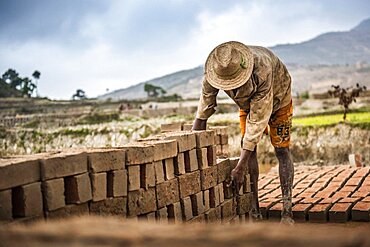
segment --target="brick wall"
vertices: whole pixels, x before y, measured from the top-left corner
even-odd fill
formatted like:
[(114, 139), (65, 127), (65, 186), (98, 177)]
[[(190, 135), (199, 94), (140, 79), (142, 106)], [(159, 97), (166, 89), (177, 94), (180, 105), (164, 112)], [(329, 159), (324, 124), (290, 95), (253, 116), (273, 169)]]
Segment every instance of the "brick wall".
[(246, 218), (250, 205), (250, 194), (249, 177), (246, 173), (246, 183), (237, 194), (226, 186), (231, 169), (235, 166), (238, 160), (234, 158), (217, 159), (216, 154), (222, 154), (222, 147), (227, 145), (227, 133), (225, 127), (204, 131), (181, 131), (167, 132), (117, 148), (108, 148), (77, 150), (66, 150), (60, 153), (41, 154), (0, 160), (0, 222), (25, 221), (44, 218), (48, 219), (87, 214), (108, 215), (164, 222), (227, 222)]

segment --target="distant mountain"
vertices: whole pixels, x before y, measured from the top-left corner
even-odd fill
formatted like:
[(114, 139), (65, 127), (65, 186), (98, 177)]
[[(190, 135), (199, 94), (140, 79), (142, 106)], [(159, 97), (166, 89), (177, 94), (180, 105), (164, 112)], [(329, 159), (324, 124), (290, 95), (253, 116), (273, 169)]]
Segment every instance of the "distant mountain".
[(188, 85), (193, 80), (197, 80), (202, 77), (203, 73), (203, 67), (199, 66), (199, 67), (192, 69), (180, 71), (144, 82), (135, 85), (124, 89), (115, 90), (113, 92), (97, 97), (104, 100), (111, 98), (110, 99), (114, 100), (125, 99), (129, 100), (134, 99), (140, 99), (148, 97), (144, 89), (144, 84), (149, 83), (153, 85), (159, 86), (163, 88), (167, 91), (167, 95), (175, 93), (182, 95), (184, 98), (184, 94), (188, 93), (184, 91), (178, 91), (177, 88), (180, 87), (180, 89), (184, 85)]
[(357, 26), (349, 31), (343, 32), (331, 32), (320, 35), (317, 37), (308, 41), (296, 44), (292, 44), (278, 45), (270, 48), (285, 62), (289, 64), (310, 65), (317, 64), (332, 65), (337, 64), (341, 65), (346, 64), (353, 64), (364, 61), (370, 62), (370, 19), (366, 19)]
[[(366, 64), (358, 72), (356, 66), (345, 66), (348, 64), (357, 64), (370, 63), (370, 19), (366, 19), (357, 26), (349, 31), (343, 32), (331, 32), (320, 35), (315, 38), (308, 41), (296, 44), (292, 44), (278, 45), (270, 48), (275, 53), (286, 63), (293, 78), (293, 92), (300, 92), (310, 89), (313, 83), (319, 84), (322, 82), (330, 85), (331, 81), (339, 83), (351, 84), (354, 78), (360, 82), (364, 80), (363, 78), (369, 78), (370, 72)], [(144, 91), (144, 84), (149, 83), (164, 88), (168, 95), (175, 93), (179, 94), (184, 98), (192, 98), (199, 97), (203, 75), (203, 67), (200, 66), (196, 68), (177, 72), (144, 82), (135, 85), (124, 89), (120, 89), (98, 97), (103, 100), (110, 99), (115, 100), (124, 99), (128, 100), (146, 98), (146, 94)], [(367, 85), (370, 83), (368, 79), (363, 83)], [(352, 71), (356, 77), (351, 76)], [(322, 68), (316, 65), (322, 65)]]

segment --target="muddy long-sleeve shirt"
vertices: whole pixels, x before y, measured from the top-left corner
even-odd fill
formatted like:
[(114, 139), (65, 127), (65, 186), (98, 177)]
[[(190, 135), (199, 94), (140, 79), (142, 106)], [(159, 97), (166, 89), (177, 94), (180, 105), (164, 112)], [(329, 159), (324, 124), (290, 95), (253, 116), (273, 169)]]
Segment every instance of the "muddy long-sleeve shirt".
[[(229, 90), (225, 90), (225, 93), (243, 110), (249, 113), (247, 117), (247, 121), (246, 132), (243, 141), (243, 149), (253, 151), (268, 124), (270, 117), (279, 109), (289, 104), (291, 100), (291, 78), (284, 64), (271, 51), (266, 48), (257, 46), (248, 46), (253, 54), (254, 60), (254, 65), (252, 75), (246, 83), (237, 89)], [(219, 90), (213, 87), (204, 79), (196, 118), (206, 120), (215, 112), (215, 107), (217, 106), (216, 99)]]

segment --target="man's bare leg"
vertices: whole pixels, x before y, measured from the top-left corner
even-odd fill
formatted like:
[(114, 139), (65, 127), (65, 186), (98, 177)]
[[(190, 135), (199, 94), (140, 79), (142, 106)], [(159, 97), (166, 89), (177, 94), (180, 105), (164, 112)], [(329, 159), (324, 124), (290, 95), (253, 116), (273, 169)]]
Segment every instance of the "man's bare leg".
[(280, 222), (290, 224), (294, 223), (292, 211), (292, 188), (294, 176), (294, 168), (291, 155), (289, 148), (275, 148), (275, 152), (279, 162), (279, 172), (281, 188), (282, 192), (283, 203), (282, 218)]
[(258, 192), (258, 188), (259, 168), (257, 158), (257, 146), (252, 153), (248, 161), (248, 168), (250, 176), (251, 182), (252, 201), (251, 216), (254, 219), (262, 219), (262, 215), (261, 215), (259, 207)]

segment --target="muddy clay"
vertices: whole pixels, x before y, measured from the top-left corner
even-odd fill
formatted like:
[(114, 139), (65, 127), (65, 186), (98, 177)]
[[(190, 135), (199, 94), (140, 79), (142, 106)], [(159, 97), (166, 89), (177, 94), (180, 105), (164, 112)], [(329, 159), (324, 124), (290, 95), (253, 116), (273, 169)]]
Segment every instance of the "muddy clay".
[(293, 227), (281, 225), (277, 223), (260, 223), (248, 224), (236, 223), (231, 225), (209, 224), (161, 225), (152, 223), (121, 220), (114, 218), (86, 217), (67, 219), (62, 221), (44, 222), (26, 226), (22, 225), (12, 225), (0, 227), (0, 246), (119, 246), (210, 246), (214, 247), (223, 246), (340, 246), (370, 246), (369, 224), (345, 225), (335, 225), (297, 224)]

